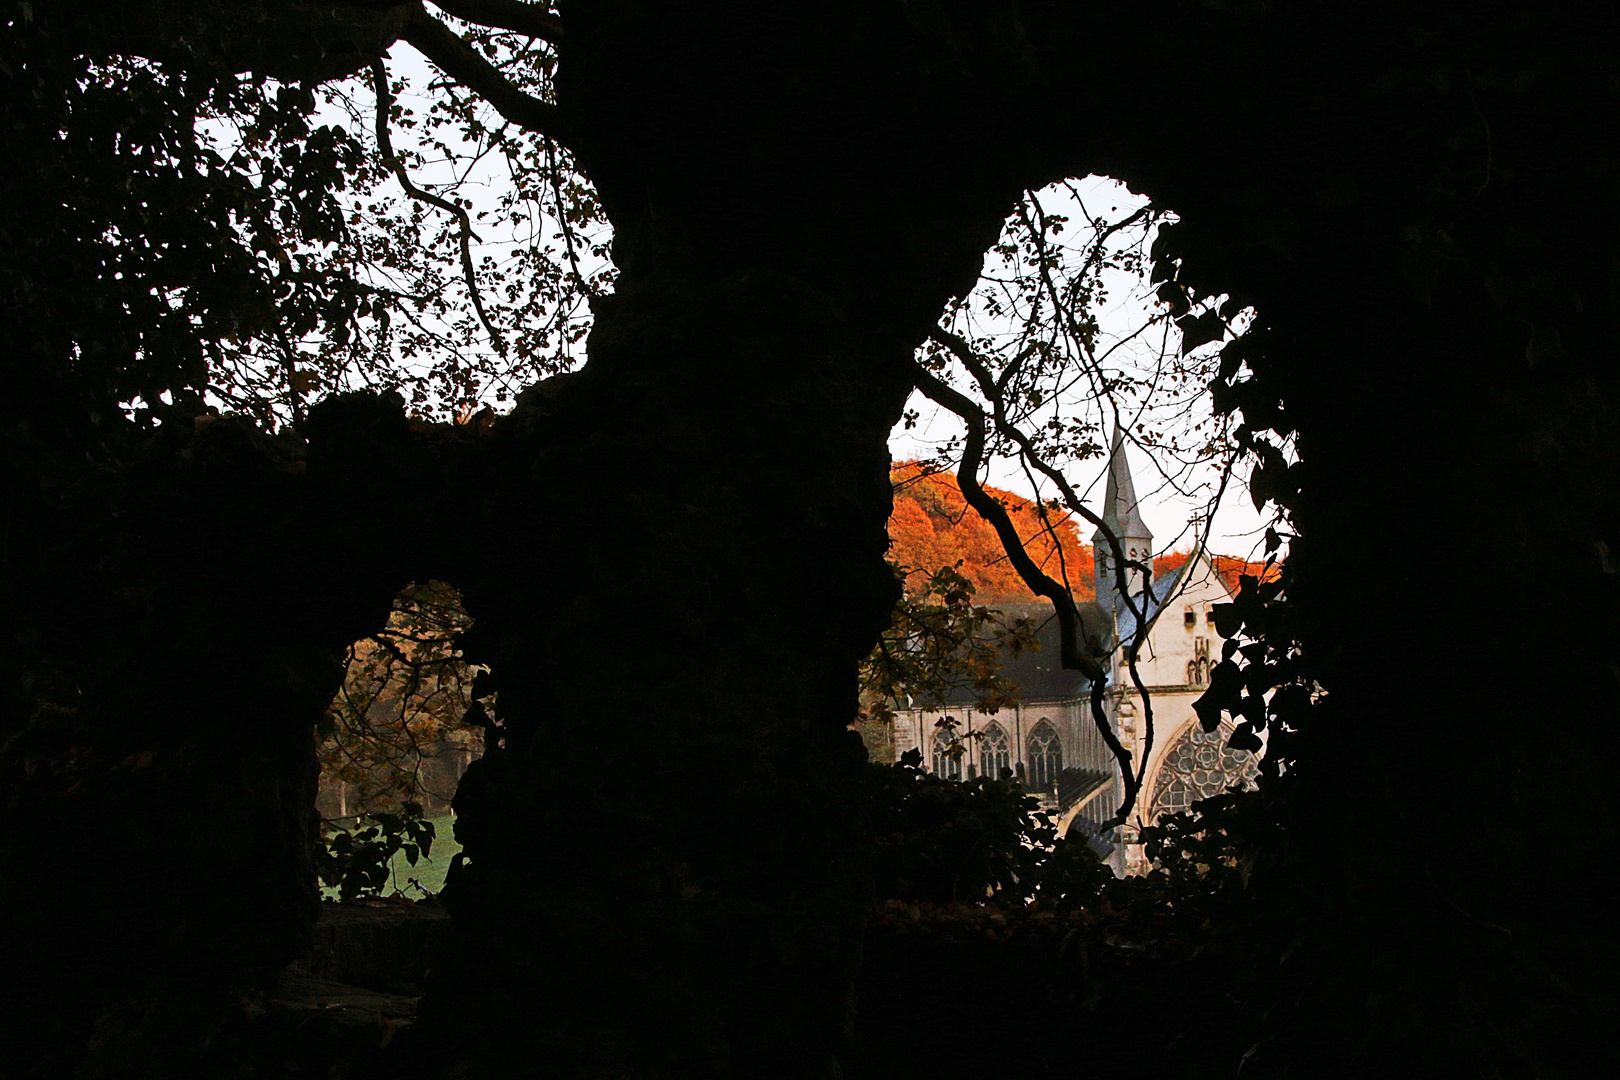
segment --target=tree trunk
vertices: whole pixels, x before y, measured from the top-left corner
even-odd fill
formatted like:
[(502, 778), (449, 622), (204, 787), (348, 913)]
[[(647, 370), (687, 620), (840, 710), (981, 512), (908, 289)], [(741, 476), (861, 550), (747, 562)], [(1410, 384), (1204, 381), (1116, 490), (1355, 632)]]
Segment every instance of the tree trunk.
[[(239, 421), (220, 420), (193, 436), (188, 420), (147, 433), (116, 429), (121, 455), (89, 471), (75, 461), (34, 461), (39, 473), (7, 473), (13, 638), (0, 775), (7, 820), (0, 860), (8, 870), (0, 917), (7, 936), (3, 1039), (7, 1076), (120, 1075), (158, 1071), (215, 1075), (236, 1067), (244, 1004), (306, 945), (317, 907), (314, 729), (342, 676), (344, 647), (386, 618), (398, 560), (356, 566), (350, 555), (372, 527), (361, 492), (299, 475), (286, 442), (267, 441)], [(76, 481), (58, 486), (30, 483), (53, 470)]]
[(455, 803), (464, 858), (445, 894), (457, 926), (459, 979), (436, 991), (498, 1076), (497, 1061), (547, 1059), (564, 1075), (827, 1075), (840, 1048), (862, 914), (864, 842), (856, 816), (862, 747), (847, 727), (855, 708), (855, 670), (897, 595), (883, 560), (888, 502), (886, 436), (905, 397), (903, 381), (871, 377), (822, 299), (792, 280), (741, 276), (676, 293), (671, 288), (623, 289), (599, 314), (589, 370), (529, 396), (507, 425), (541, 430), (508, 439), (496, 521), (480, 532), (456, 581), (477, 624), (466, 642), (470, 659), (490, 665), (497, 701), (484, 757), (465, 775)]
[[(1614, 899), (1590, 861), (1615, 843), (1609, 770), (1620, 736), (1614, 723), (1617, 580), (1610, 552), (1620, 545), (1620, 391), (1612, 333), (1620, 307), (1610, 243), (1620, 223), (1615, 195), (1620, 158), (1594, 135), (1613, 108), (1613, 78), (1567, 31), (1613, 24), (1613, 12), (1541, 10), (1493, 22), (1380, 5), (1283, 9), (1192, 18), (1163, 44), (1164, 70), (1196, 66), (1201, 108), (1226, 120), (1156, 143), (1135, 111), (1120, 127), (1121, 174), (1181, 215), (1164, 268), (1207, 294), (1233, 293), (1258, 308), (1240, 387), (1229, 392), (1251, 427), (1297, 433), (1300, 462), (1271, 488), (1299, 530), (1286, 573), (1289, 620), (1324, 699), (1297, 722), (1281, 823), (1253, 878), (1257, 958), (1256, 1028), (1248, 1075), (1576, 1076), (1614, 1071), (1612, 1038), (1592, 1068), (1593, 1033), (1613, 1031)], [(1173, 81), (1122, 87), (1121, 97), (1166, 120), (1193, 89)]]
[(572, 6), (558, 99), (579, 134), (572, 144), (615, 224), (616, 293), (597, 303), (586, 368), (527, 392), (468, 475), (495, 481), (452, 571), (476, 624), (465, 645), (499, 696), (484, 758), (466, 774), (455, 802), (464, 857), (445, 893), (457, 930), (457, 970), (430, 988), (426, 1016), (458, 1034), (488, 1076), (543, 1058), (562, 1076), (833, 1077), (840, 1072), (867, 888), (858, 781), (864, 753), (855, 733), (856, 664), (872, 648), (899, 592), (884, 562), (891, 499), (886, 441), (911, 388), (911, 354), (950, 296), (968, 289), (1020, 186), (1003, 161), (959, 158), (948, 132), (1003, 100), (957, 81), (953, 56), (894, 11), (863, 9), (847, 23), (781, 9), (666, 14), (609, 4)]

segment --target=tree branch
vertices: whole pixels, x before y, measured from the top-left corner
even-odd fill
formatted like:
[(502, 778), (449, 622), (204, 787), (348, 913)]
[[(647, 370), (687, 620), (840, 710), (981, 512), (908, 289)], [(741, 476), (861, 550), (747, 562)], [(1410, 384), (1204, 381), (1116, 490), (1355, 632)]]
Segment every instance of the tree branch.
[(1014, 568), (1032, 591), (1051, 600), (1056, 608), (1060, 627), (1060, 663), (1064, 668), (1081, 671), (1093, 680), (1106, 678), (1106, 671), (1097, 660), (1079, 649), (1079, 612), (1068, 589), (1040, 569), (1026, 551), (1004, 507), (984, 491), (977, 478), (977, 469), (983, 460), (987, 417), (972, 401), (944, 383), (920, 365), (913, 370), (919, 389), (932, 400), (961, 417), (967, 426), (967, 434), (962, 461), (958, 468), (958, 481), (967, 502), (995, 529)]
[[(1113, 556), (1116, 588), (1140, 627), (1143, 622), (1143, 611), (1139, 610), (1130, 595), (1126, 570), (1132, 566), (1151, 576), (1151, 567), (1126, 559), (1119, 539), (1105, 521), (1084, 505), (1062, 474), (1037, 454), (1030, 438), (1007, 420), (1003, 406), (1002, 386), (991, 379), (988, 368), (975, 354), (965, 339), (942, 327), (934, 326), (930, 333), (931, 338), (951, 351), (964, 365), (993, 405), (997, 430), (1017, 446), (1025, 460), (1055, 484), (1063, 496), (1066, 507), (1102, 532)], [(969, 399), (961, 397), (962, 402), (978, 411)], [(956, 408), (939, 402), (960, 415)]]
[(526, 129), (550, 137), (568, 146), (568, 141), (558, 108), (517, 88), (492, 64), (446, 26), (418, 7), (405, 25), (401, 37), (453, 79), (488, 101), (505, 119)]
[(473, 307), (498, 353), (504, 355), (506, 351), (504, 340), (487, 315), (479, 292), (469, 243), (474, 237), (470, 217), (465, 208), (418, 187), (411, 179), (403, 163), (393, 152), (389, 130), (389, 120), (392, 104), (392, 96), (385, 64), (380, 58), (372, 61), (370, 66), (376, 101), (375, 128), (379, 151), (407, 194), (413, 198), (455, 215), (459, 221), (459, 242), (462, 267)]
[(565, 33), (561, 20), (540, 5), (519, 0), (432, 0), (435, 6), (452, 16), (465, 22), (511, 31), (550, 42), (559, 43)]
[[(1111, 551), (1117, 591), (1135, 620), (1135, 635), (1130, 643), (1120, 643), (1131, 680), (1142, 700), (1144, 730), (1141, 759), (1133, 773), (1129, 754), (1118, 741), (1102, 710), (1098, 679), (1094, 678), (1091, 707), (1095, 724), (1121, 766), (1126, 791), (1119, 811), (1102, 826), (1109, 829), (1126, 821), (1138, 798), (1154, 742), (1154, 719), (1152, 701), (1138, 670), (1137, 651), (1146, 640), (1148, 625), (1147, 606), (1153, 595), (1149, 590), (1140, 609), (1130, 594), (1126, 566), (1139, 567), (1151, 584), (1151, 565), (1126, 560), (1119, 538), (1104, 521), (1083, 504), (1061, 472), (1039, 456), (1030, 438), (1009, 421), (1004, 410), (1004, 386), (992, 378), (990, 370), (963, 337), (936, 325), (930, 335), (960, 360), (993, 405), (996, 430), (1016, 445), (1024, 462), (1042, 473), (1060, 489), (1066, 506), (1099, 529)], [(987, 416), (970, 400), (919, 367), (919, 381), (924, 378), (956, 399), (956, 405), (935, 395), (930, 386), (918, 383), (926, 396), (961, 416), (968, 425), (968, 439), (959, 480), (969, 503), (996, 526), (1006, 552), (1031, 589), (1045, 596), (1019, 565), (1018, 556), (1035, 569), (1004, 510), (978, 487), (976, 472), (984, 441)], [(1008, 523), (1006, 532), (969, 494), (969, 484)], [(971, 456), (973, 476), (964, 475)], [(1060, 629), (1064, 609), (1059, 605)]]
[(555, 145), (549, 137), (544, 142), (548, 176), (553, 193), (559, 222), (565, 243), (566, 251), (576, 283), (589, 299), (596, 299), (597, 293), (593, 286), (581, 273), (576, 251), (572, 225), (564, 203), (558, 168)]

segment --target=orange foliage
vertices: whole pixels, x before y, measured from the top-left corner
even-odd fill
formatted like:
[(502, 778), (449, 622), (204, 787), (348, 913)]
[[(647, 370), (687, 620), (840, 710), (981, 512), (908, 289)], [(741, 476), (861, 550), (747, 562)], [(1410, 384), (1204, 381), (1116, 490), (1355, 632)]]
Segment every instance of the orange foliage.
[[(917, 462), (897, 462), (891, 470), (895, 501), (888, 527), (891, 544), (889, 558), (908, 569), (907, 592), (916, 592), (934, 571), (961, 563), (959, 572), (976, 587), (974, 603), (1009, 603), (1035, 599), (1011, 565), (992, 526), (967, 505), (954, 474), (929, 472)], [(1082, 542), (1077, 522), (1063, 509), (1048, 509), (1051, 531), (1043, 525), (1033, 500), (988, 485), (985, 490), (1003, 504), (1036, 564), (1057, 581), (1066, 578), (1077, 601), (1094, 598), (1094, 562), (1090, 542)], [(1244, 574), (1271, 581), (1279, 575), (1281, 567), (1233, 556), (1212, 556), (1214, 569), (1234, 595)], [(1186, 563), (1189, 552), (1173, 551), (1154, 556), (1154, 578), (1162, 578)]]
[[(1256, 577), (1263, 581), (1273, 580), (1280, 574), (1281, 566), (1274, 563), (1268, 568), (1265, 561), (1254, 561), (1234, 556), (1214, 555), (1211, 560), (1214, 570), (1232, 593), (1236, 594), (1239, 588), (1240, 578), (1245, 575)], [(1160, 579), (1182, 566), (1189, 559), (1186, 551), (1174, 551), (1154, 556), (1154, 579)]]
[[(890, 559), (909, 569), (907, 587), (910, 592), (937, 569), (961, 562), (960, 573), (977, 587), (976, 603), (1018, 602), (1035, 599), (1008, 560), (994, 528), (967, 505), (954, 475), (928, 472), (916, 462), (901, 462), (891, 468), (895, 506), (889, 522)], [(1088, 543), (1083, 543), (1074, 520), (1062, 509), (1048, 509), (1049, 529), (1042, 522), (1035, 502), (1013, 493), (987, 486), (985, 490), (1005, 507), (1034, 562), (1053, 579), (1066, 580), (1078, 601), (1094, 597), (1092, 552)]]
[(1182, 551), (1173, 551), (1153, 556), (1153, 580), (1161, 580), (1168, 574), (1180, 568), (1188, 559), (1190, 553)]
[(1241, 557), (1216, 555), (1212, 560), (1214, 568), (1231, 591), (1235, 594), (1239, 588), (1239, 584), (1241, 576), (1253, 576), (1262, 581), (1273, 581), (1280, 575), (1281, 569), (1280, 565), (1273, 563), (1268, 567), (1265, 561), (1246, 560)]

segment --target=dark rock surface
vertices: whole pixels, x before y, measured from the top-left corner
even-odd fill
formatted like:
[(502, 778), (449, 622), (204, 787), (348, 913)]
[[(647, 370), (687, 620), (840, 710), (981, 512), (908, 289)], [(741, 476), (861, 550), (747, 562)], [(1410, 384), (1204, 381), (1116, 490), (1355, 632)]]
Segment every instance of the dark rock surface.
[(306, 974), (339, 983), (395, 995), (420, 996), (428, 971), (444, 956), (450, 929), (449, 914), (437, 902), (373, 899), (342, 904), (324, 903), (314, 929), (312, 954), (295, 962), (293, 968)]
[(374, 899), (342, 904), (324, 903), (314, 930), (312, 953), (288, 966), (267, 998), (258, 1025), (263, 1035), (264, 1056), (291, 1071), (311, 1070), (327, 1077), (380, 1076), (401, 1065), (386, 1051), (414, 1027), (418, 1003), (428, 972), (445, 951), (450, 925), (448, 914), (437, 903)]

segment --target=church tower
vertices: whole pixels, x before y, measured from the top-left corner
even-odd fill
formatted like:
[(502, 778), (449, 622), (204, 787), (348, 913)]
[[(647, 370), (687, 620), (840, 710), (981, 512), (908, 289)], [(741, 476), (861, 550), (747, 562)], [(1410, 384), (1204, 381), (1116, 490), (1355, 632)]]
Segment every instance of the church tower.
[[(1118, 539), (1126, 561), (1151, 566), (1152, 550), (1152, 535), (1140, 514), (1124, 443), (1123, 431), (1116, 426), (1110, 455), (1102, 520)], [(1117, 586), (1112, 549), (1102, 528), (1093, 535), (1097, 602), (1106, 610), (1116, 615), (1126, 610)], [(1126, 566), (1126, 576), (1130, 593), (1140, 610), (1142, 605), (1140, 598), (1149, 581), (1141, 568)]]

